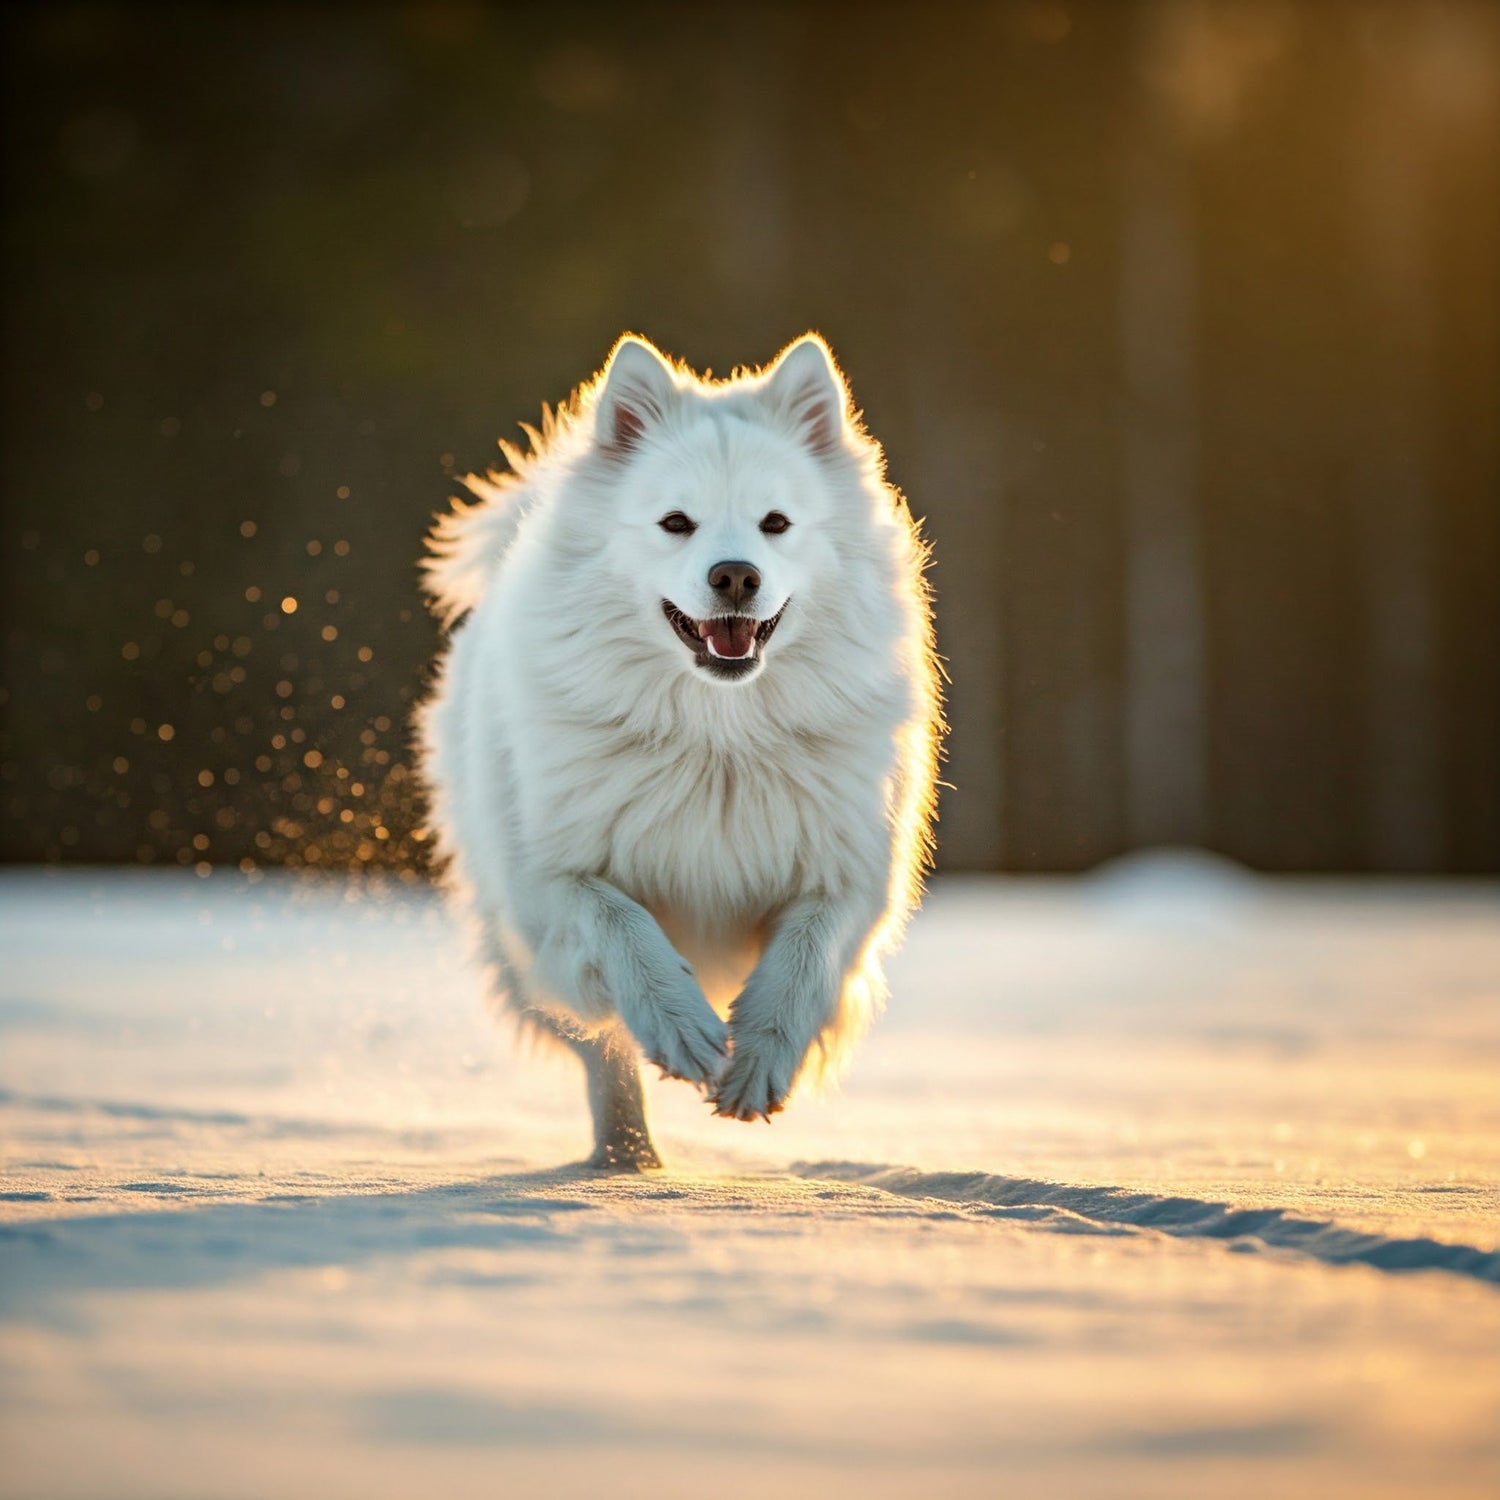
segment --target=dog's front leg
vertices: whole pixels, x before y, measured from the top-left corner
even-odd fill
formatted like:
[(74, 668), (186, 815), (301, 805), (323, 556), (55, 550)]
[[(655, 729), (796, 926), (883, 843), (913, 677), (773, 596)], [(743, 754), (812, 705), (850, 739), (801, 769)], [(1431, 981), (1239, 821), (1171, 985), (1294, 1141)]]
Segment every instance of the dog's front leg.
[(713, 1098), (715, 1113), (746, 1121), (780, 1112), (815, 1039), (836, 1015), (847, 973), (864, 946), (879, 914), (880, 902), (810, 898), (795, 903), (782, 914), (764, 954), (730, 1010), (731, 1062)]
[(617, 1015), (639, 1044), (645, 1056), (668, 1075), (711, 1086), (722, 1070), (727, 1056), (727, 1029), (710, 1007), (691, 969), (647, 910), (608, 882), (590, 876), (548, 882), (529, 893), (530, 923), (535, 933), (535, 984), (589, 1021)]

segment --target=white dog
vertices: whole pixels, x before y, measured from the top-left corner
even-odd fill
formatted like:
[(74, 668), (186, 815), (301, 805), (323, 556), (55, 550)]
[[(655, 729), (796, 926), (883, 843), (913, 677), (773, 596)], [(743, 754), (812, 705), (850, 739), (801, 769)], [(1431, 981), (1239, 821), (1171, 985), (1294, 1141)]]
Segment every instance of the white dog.
[(484, 955), (509, 1006), (542, 1032), (570, 1044), (586, 1064), (599, 1167), (659, 1166), (647, 1129), (636, 1053), (703, 1089), (719, 1114), (745, 1121), (779, 1112), (800, 1075), (830, 1066), (884, 999), (880, 964), (917, 900), (929, 849), (941, 717), (922, 544), (902, 497), (884, 480), (882, 450), (863, 430), (825, 343), (808, 334), (763, 371), (704, 381), (634, 336), (619, 341), (602, 374), (530, 434), (530, 452), (501, 444), (513, 472), (465, 481), (478, 498), (438, 520), (424, 567), (428, 590), (452, 630), (447, 656), (420, 725), (437, 835), (480, 928)]

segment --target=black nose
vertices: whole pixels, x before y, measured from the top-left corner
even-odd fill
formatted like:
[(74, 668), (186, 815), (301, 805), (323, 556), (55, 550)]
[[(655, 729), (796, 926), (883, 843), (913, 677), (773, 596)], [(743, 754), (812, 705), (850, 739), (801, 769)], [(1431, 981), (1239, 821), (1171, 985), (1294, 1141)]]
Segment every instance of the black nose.
[(735, 608), (739, 608), (752, 598), (760, 586), (761, 576), (755, 566), (742, 561), (717, 562), (709, 571), (708, 582), (715, 591)]

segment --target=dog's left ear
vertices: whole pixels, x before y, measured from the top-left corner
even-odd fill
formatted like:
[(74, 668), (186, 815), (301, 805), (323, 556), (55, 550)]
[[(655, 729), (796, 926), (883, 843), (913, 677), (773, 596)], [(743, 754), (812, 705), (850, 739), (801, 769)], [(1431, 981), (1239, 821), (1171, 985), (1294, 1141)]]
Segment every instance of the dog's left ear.
[(816, 333), (808, 333), (789, 346), (775, 362), (764, 390), (774, 408), (786, 417), (808, 448), (819, 455), (834, 452), (841, 446), (849, 403), (848, 392), (826, 343)]

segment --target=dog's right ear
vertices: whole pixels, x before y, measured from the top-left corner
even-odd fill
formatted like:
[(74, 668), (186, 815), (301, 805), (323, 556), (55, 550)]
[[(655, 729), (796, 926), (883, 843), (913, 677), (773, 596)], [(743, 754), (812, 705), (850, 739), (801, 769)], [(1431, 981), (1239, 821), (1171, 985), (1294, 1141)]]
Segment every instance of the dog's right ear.
[(596, 408), (596, 443), (603, 452), (623, 457), (636, 447), (647, 428), (663, 418), (678, 389), (670, 366), (654, 346), (639, 337), (627, 334), (618, 341), (607, 363)]

